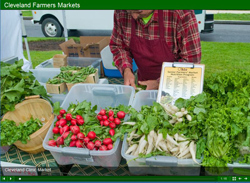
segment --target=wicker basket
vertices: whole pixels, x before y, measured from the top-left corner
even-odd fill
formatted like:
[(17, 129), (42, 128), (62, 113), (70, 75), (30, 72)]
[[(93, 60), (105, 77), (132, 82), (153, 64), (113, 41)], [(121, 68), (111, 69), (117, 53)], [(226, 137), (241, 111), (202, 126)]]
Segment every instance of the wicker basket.
[(32, 117), (35, 119), (37, 118), (44, 124), (42, 128), (30, 135), (30, 140), (27, 141), (27, 144), (24, 144), (19, 141), (15, 142), (14, 145), (18, 148), (26, 152), (34, 154), (44, 151), (43, 145), (42, 144), (45, 137), (49, 128), (51, 125), (54, 119), (53, 111), (52, 107), (49, 102), (45, 100), (40, 98), (38, 94), (37, 96), (34, 96), (26, 97), (25, 100), (15, 106), (15, 110), (7, 112), (3, 117), (2, 121), (3, 120), (7, 119), (15, 121), (18, 126), (20, 122), (23, 123), (27, 121)]

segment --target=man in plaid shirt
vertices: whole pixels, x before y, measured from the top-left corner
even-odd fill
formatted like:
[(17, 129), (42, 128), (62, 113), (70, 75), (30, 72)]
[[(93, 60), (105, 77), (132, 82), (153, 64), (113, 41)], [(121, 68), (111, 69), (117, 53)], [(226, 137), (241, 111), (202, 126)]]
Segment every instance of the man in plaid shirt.
[(114, 26), (110, 42), (110, 47), (114, 60), (115, 64), (123, 76), (125, 85), (129, 85), (135, 87), (135, 77), (132, 71), (132, 59), (134, 59), (138, 67), (138, 83), (141, 85), (147, 85), (147, 89), (158, 89), (161, 70), (162, 62), (185, 62), (200, 63), (201, 57), (201, 51), (200, 38), (197, 21), (193, 10), (116, 10), (114, 14)]

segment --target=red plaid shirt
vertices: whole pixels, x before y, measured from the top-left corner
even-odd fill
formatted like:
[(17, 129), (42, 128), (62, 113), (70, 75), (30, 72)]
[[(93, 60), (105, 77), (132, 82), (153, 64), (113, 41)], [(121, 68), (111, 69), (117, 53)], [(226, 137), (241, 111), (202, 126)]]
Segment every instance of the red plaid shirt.
[[(168, 46), (175, 56), (176, 60), (180, 62), (187, 62), (200, 63), (201, 57), (201, 51), (200, 38), (197, 21), (193, 10), (163, 10), (163, 15), (165, 30), (165, 38)], [(122, 74), (125, 68), (132, 68), (132, 55), (129, 48), (131, 36), (131, 22), (132, 16), (125, 11), (127, 10), (116, 10), (114, 14), (114, 26), (110, 42), (110, 48), (113, 55), (114, 60), (115, 64)], [(142, 19), (137, 19), (136, 30), (136, 35), (144, 38), (150, 40), (159, 39), (160, 36), (159, 33), (158, 10), (155, 10), (153, 15), (148, 23), (145, 26)]]

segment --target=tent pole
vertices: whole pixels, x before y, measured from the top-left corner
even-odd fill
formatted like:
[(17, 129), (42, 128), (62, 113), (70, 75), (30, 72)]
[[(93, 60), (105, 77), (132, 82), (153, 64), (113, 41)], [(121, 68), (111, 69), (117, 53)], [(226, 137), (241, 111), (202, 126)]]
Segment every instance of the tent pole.
[(63, 23), (64, 31), (65, 41), (68, 41), (68, 31), (66, 21), (66, 15), (65, 10), (62, 10)]
[(31, 63), (31, 67), (32, 67), (32, 63), (30, 55), (28, 43), (27, 38), (26, 30), (24, 25), (23, 18), (21, 10), (19, 10), (20, 14), (21, 23), (22, 29), (22, 37), (24, 38), (25, 42), (26, 49), (28, 57), (28, 59)]

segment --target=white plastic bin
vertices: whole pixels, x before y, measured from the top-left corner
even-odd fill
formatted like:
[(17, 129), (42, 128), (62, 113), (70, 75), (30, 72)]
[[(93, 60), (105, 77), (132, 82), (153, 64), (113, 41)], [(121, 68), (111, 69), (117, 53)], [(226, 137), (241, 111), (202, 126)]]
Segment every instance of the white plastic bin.
[(31, 73), (32, 72), (36, 79), (37, 80), (41, 83), (45, 83), (50, 79), (51, 79), (57, 75), (60, 74), (60, 68), (39, 68), (37, 69), (30, 69)]
[[(179, 159), (175, 157), (169, 156), (156, 156), (148, 158), (139, 158), (135, 159), (136, 157), (134, 156), (125, 154), (128, 148), (128, 145), (126, 140), (127, 134), (126, 134), (123, 141), (121, 153), (122, 153), (122, 157), (126, 159), (127, 161), (129, 170), (131, 174), (138, 175), (144, 175), (148, 174), (155, 175), (166, 175), (195, 176), (199, 176), (200, 174), (200, 165), (196, 164), (192, 159)], [(157, 90), (148, 90), (144, 91), (141, 91), (137, 93), (136, 92), (135, 98), (132, 104), (132, 107), (136, 109), (138, 111), (140, 111), (142, 105), (147, 105), (151, 106), (156, 99), (157, 97)], [(197, 160), (198, 163), (202, 162), (199, 160)]]
[[(131, 105), (135, 92), (133, 87), (121, 85), (111, 85), (105, 84), (101, 85), (95, 84), (77, 84), (72, 87), (61, 106), (63, 109), (67, 110), (67, 109), (71, 103), (81, 102), (85, 100), (92, 103), (92, 107), (97, 104), (98, 108), (98, 112), (102, 108), (109, 107), (107, 106), (115, 107), (121, 104), (126, 105)], [(121, 143), (120, 138), (116, 141), (112, 150), (106, 151), (91, 151), (87, 149), (82, 148), (70, 147), (56, 147), (48, 146), (48, 142), (50, 138), (53, 138), (52, 130), (55, 124), (52, 124), (43, 142), (43, 147), (47, 150), (49, 150), (57, 162), (57, 163), (61, 165), (76, 164), (85, 165), (100, 166), (108, 168), (118, 168), (121, 158)]]
[[(67, 57), (67, 64), (70, 66), (75, 66), (86, 67), (92, 65), (93, 67), (98, 69), (98, 73), (100, 77), (101, 73), (100, 65), (101, 61), (101, 58), (83, 57)], [(52, 58), (43, 62), (34, 68), (37, 69), (45, 69), (43, 68), (50, 69), (61, 69), (59, 68), (54, 68), (53, 65), (53, 58)]]
[(228, 170), (219, 174), (212, 173), (206, 170), (205, 171), (205, 175), (208, 176), (249, 176), (250, 174), (250, 164), (242, 164), (235, 162), (231, 164), (227, 164), (228, 168)]

